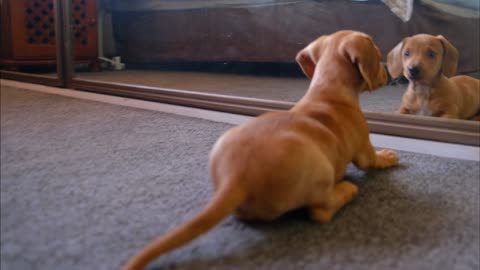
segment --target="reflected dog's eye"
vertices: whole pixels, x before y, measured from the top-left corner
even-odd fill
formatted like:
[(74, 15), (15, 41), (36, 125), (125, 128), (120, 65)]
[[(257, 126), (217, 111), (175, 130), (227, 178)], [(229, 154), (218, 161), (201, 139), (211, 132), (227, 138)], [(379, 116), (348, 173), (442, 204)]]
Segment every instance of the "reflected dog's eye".
[(405, 58), (406, 57), (409, 57), (410, 55), (410, 51), (408, 50), (407, 49), (404, 53)]
[(427, 54), (428, 57), (433, 59), (434, 58), (436, 57), (436, 53), (434, 51), (430, 50), (428, 50), (426, 54)]

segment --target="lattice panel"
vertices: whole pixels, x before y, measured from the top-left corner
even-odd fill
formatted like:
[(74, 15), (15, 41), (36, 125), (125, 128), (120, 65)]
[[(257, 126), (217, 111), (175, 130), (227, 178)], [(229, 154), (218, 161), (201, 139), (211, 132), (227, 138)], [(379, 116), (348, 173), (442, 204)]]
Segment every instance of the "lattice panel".
[[(47, 44), (53, 45), (56, 43), (55, 36), (55, 28), (54, 7), (53, 0), (24, 0), (25, 4), (25, 24), (27, 31), (26, 37), (28, 44), (36, 45)], [(74, 44), (86, 46), (88, 43), (88, 26), (89, 24), (87, 14), (87, 5), (86, 0), (72, 0), (72, 16)]]
[(86, 0), (73, 0), (72, 3), (73, 12), (72, 15), (73, 25), (73, 29), (74, 43), (84, 45), (84, 46), (88, 44), (88, 26), (89, 24), (87, 16), (87, 5)]
[(26, 37), (28, 44), (50, 44), (52, 45), (56, 43), (55, 38), (55, 30), (54, 7), (53, 0), (25, 0), (25, 15)]

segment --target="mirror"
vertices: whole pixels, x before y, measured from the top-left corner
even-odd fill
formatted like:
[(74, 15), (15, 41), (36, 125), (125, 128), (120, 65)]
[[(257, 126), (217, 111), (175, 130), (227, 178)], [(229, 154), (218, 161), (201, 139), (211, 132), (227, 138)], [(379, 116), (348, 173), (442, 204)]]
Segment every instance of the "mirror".
[[(89, 3), (94, 1), (73, 0), (73, 39), (85, 47), (84, 51), (76, 51), (76, 59), (84, 59), (75, 63), (75, 80), (110, 82), (153, 87), (187, 90), (196, 92), (279, 101), (295, 102), (304, 95), (310, 83), (295, 62), (297, 52), (319, 36), (343, 29), (351, 29), (361, 31), (371, 35), (382, 53), (385, 61), (388, 53), (405, 37), (420, 33), (444, 36), (456, 47), (460, 54), (458, 61), (458, 73), (479, 77), (479, 36), (471, 33), (478, 33), (480, 22), (478, 4), (468, 1), (423, 0), (419, 1), (308, 1), (276, 0), (197, 1), (191, 0), (172, 1), (152, 0), (129, 1), (125, 0), (99, 0), (96, 6)], [(371, 93), (363, 93), (360, 98), (362, 109), (369, 112), (395, 113), (398, 109), (408, 81), (400, 80)]]
[(1, 18), (1, 28), (2, 36), (0, 53), (0, 64), (2, 71), (11, 71), (31, 74), (53, 79), (58, 79), (56, 66), (57, 60), (56, 19), (56, 11), (54, 0), (43, 1), (39, 0), (28, 1), (24, 0), (0, 0)]

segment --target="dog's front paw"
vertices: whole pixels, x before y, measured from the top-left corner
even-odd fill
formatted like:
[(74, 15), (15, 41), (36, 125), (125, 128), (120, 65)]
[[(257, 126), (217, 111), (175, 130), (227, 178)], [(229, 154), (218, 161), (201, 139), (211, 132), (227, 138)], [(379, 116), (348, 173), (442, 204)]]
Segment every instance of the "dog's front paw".
[(397, 155), (394, 151), (387, 149), (383, 149), (381, 150), (376, 152), (376, 166), (374, 167), (381, 168), (385, 168), (395, 166), (399, 164), (399, 159)]
[(396, 112), (396, 113), (403, 114), (411, 114), (410, 110), (404, 107), (402, 107), (397, 111)]

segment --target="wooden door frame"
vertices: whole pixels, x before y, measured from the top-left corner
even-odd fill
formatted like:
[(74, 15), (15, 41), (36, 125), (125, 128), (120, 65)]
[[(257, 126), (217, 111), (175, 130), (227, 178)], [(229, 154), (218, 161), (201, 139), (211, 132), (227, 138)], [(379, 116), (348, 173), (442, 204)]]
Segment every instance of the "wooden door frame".
[(56, 15), (57, 49), (57, 71), (58, 77), (61, 81), (63, 87), (67, 88), (71, 88), (72, 84), (72, 79), (74, 75), (74, 49), (73, 45), (71, 24), (63, 22), (71, 22), (71, 0), (54, 0), (55, 4)]

